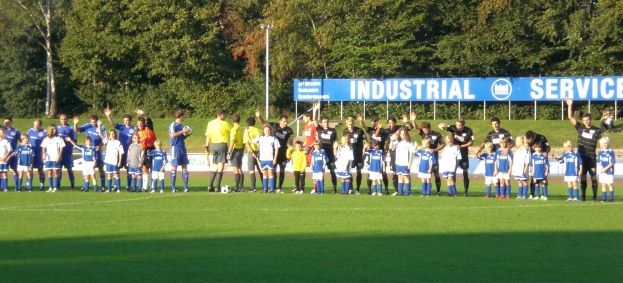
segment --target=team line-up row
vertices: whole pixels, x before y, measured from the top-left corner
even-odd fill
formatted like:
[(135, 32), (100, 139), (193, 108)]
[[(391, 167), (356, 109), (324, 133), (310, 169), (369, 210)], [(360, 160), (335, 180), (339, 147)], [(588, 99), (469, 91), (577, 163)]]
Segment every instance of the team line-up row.
[[(231, 115), (233, 126), (225, 121), (225, 112), (219, 112), (216, 119), (209, 122), (206, 131), (206, 148), (213, 156), (211, 162), (216, 167), (211, 176), (209, 190), (219, 190), (225, 162), (234, 170), (236, 192), (243, 190), (244, 178), (242, 167), (242, 156), (247, 153), (252, 192), (256, 190), (255, 171), (260, 175), (263, 192), (281, 192), (286, 163), (291, 161), (294, 169), (295, 193), (303, 193), (306, 166), (312, 167), (313, 193), (324, 194), (324, 171), (329, 170), (334, 194), (340, 177), (343, 194), (359, 194), (362, 176), (361, 169), (367, 165), (369, 192), (374, 195), (388, 194), (387, 171), (392, 172), (395, 195), (411, 195), (411, 166), (415, 156), (419, 157), (416, 166), (423, 196), (430, 196), (433, 178), (439, 195), (442, 177), (446, 179), (449, 196), (457, 196), (455, 176), (457, 167), (463, 169), (464, 192), (467, 196), (469, 183), (467, 148), (474, 143), (473, 133), (461, 119), (451, 126), (440, 124), (440, 128), (451, 133), (445, 137), (433, 130), (429, 122), (415, 123), (415, 115), (403, 115), (403, 126), (398, 126), (393, 118), (389, 119), (387, 129), (382, 126), (380, 119), (374, 118), (371, 126), (367, 128), (359, 115), (346, 119), (342, 138), (338, 141), (336, 130), (328, 125), (328, 117), (315, 118), (318, 108), (315, 104), (311, 114), (304, 115), (305, 130), (302, 139), (291, 139), (293, 132), (287, 125), (287, 117), (281, 116), (276, 124), (267, 123), (259, 114), (248, 118), (246, 128), (242, 128), (238, 114)], [(0, 189), (7, 191), (7, 170), (14, 171), (16, 190), (21, 191), (24, 176), (27, 190), (32, 190), (32, 168), (38, 169), (42, 190), (46, 171), (48, 179), (48, 191), (55, 192), (60, 186), (60, 167), (67, 167), (72, 188), (74, 184), (72, 155), (75, 148), (82, 153), (83, 191), (88, 191), (91, 185), (97, 190), (94, 168), (99, 169), (103, 191), (121, 191), (119, 168), (126, 167), (128, 172), (127, 191), (164, 190), (164, 168), (169, 161), (153, 131), (153, 122), (139, 110), (137, 128), (131, 125), (132, 116), (124, 115), (123, 123), (113, 123), (110, 109), (105, 109), (104, 114), (115, 129), (107, 132), (96, 115), (91, 116), (91, 122), (78, 127), (79, 120), (75, 117), (73, 127), (68, 125), (66, 116), (61, 114), (59, 126), (50, 125), (47, 130), (41, 129), (41, 121), (36, 120), (32, 129), (22, 136), (12, 125), (12, 119), (8, 116), (0, 133)], [(511, 198), (511, 175), (518, 182), (519, 190), (516, 198), (547, 199), (548, 192), (547, 185), (549, 144), (544, 136), (530, 131), (514, 140), (509, 132), (500, 127), (500, 120), (494, 117), (491, 121), (492, 129), (487, 135), (477, 154), (485, 163), (486, 197), (492, 197), (491, 187), (495, 187), (495, 198)], [(602, 129), (592, 126), (590, 114), (582, 116), (582, 123), (578, 122), (572, 112), (572, 101), (568, 100), (568, 117), (578, 132), (578, 147), (576, 151), (569, 140), (564, 145), (566, 152), (559, 159), (563, 164), (570, 200), (585, 200), (586, 172), (591, 176), (594, 200), (597, 194), (597, 175), (602, 186), (602, 201), (613, 200), (614, 151), (609, 148), (609, 139), (601, 136)], [(171, 178), (171, 190), (176, 191), (175, 183), (178, 166), (182, 168), (183, 191), (188, 191), (188, 158), (184, 140), (192, 134), (192, 129), (183, 125), (184, 112), (178, 111), (174, 122), (169, 125)], [(422, 139), (420, 147), (410, 136), (410, 130), (416, 130)], [(85, 132), (85, 144), (76, 145), (77, 132)], [(390, 167), (385, 169), (385, 155), (390, 157)], [(257, 118), (263, 124), (261, 132), (255, 125)], [(582, 188), (582, 199), (579, 195), (578, 180)], [(275, 171), (280, 166), (278, 183)], [(600, 148), (596, 153), (596, 145), (599, 140)], [(356, 174), (355, 184), (351, 171)], [(354, 126), (356, 120), (362, 128)], [(22, 144), (17, 144), (18, 136)]]

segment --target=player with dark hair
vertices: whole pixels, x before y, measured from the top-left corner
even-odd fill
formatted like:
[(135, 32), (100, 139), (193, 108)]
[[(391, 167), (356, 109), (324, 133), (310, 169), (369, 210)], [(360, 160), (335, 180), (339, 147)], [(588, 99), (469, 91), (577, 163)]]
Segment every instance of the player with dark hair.
[[(127, 165), (127, 156), (129, 147), (132, 142), (132, 136), (136, 133), (136, 128), (132, 124), (132, 116), (129, 114), (123, 114), (123, 123), (115, 123), (111, 116), (113, 110), (107, 107), (104, 111), (104, 114), (109, 122), (113, 128), (117, 130), (118, 135), (118, 139), (122, 146), (124, 150), (121, 159), (121, 167), (118, 169), (126, 168), (127, 181), (126, 186), (126, 190), (129, 191), (132, 177), (132, 174), (129, 173)], [(119, 179), (121, 179), (121, 175), (119, 171)]]
[[(375, 139), (379, 144), (379, 146), (383, 153), (387, 152), (386, 148), (386, 144), (389, 136), (388, 135), (386, 129), (383, 128), (381, 120), (378, 116), (372, 116), (372, 123), (370, 127), (366, 127), (365, 122), (362, 118), (360, 122), (362, 129), (365, 129), (370, 138), (370, 142)], [(384, 189), (385, 187), (385, 194), (389, 194), (388, 185), (389, 182), (387, 174), (384, 169), (381, 173)], [(369, 194), (372, 194), (372, 180), (368, 178), (367, 182)], [(385, 160), (383, 157), (383, 161)]]
[(243, 189), (244, 179), (244, 175), (242, 169), (242, 160), (244, 153), (244, 130), (240, 126), (240, 114), (232, 114), (232, 121), (233, 125), (230, 131), (229, 138), (229, 145), (227, 157), (233, 170), (234, 176), (235, 186), (234, 191), (239, 192)]
[[(217, 113), (217, 117), (209, 122), (207, 126), (205, 135), (206, 137), (206, 141), (205, 146), (206, 152), (212, 154), (212, 160), (208, 163), (217, 166), (211, 175), (208, 191), (220, 191), (224, 167), (225, 163), (227, 163), (228, 143), (230, 134), (231, 126), (225, 119), (225, 111), (220, 109)], [(216, 178), (216, 187), (213, 186)]]
[[(78, 116), (73, 118), (73, 127), (75, 132), (84, 132), (86, 137), (92, 138), (91, 139), (93, 147), (94, 145), (97, 149), (95, 166), (98, 168), (102, 189), (106, 183), (104, 168), (103, 164), (102, 147), (103, 141), (99, 134), (100, 131), (104, 136), (106, 132), (104, 126), (102, 126), (98, 116), (96, 115), (90, 115), (90, 122), (78, 127), (79, 120)], [(97, 191), (97, 185), (96, 188)]]
[(337, 140), (337, 133), (335, 129), (329, 127), (329, 119), (326, 117), (322, 117), (320, 126), (317, 128), (318, 138), (321, 144), (321, 149), (323, 149), (326, 155), (327, 160), (326, 165), (330, 172), (333, 189), (333, 194), (337, 193), (337, 176), (335, 170), (335, 155), (333, 150), (334, 144)]
[[(43, 161), (41, 153), (41, 146), (42, 142), (46, 135), (46, 131), (42, 127), (42, 122), (40, 119), (36, 119), (33, 124), (33, 128), (29, 129), (27, 132), (28, 141), (33, 151), (33, 158), (31, 163), (32, 169), (36, 168), (38, 172), (39, 176), (40, 186), (40, 190), (43, 191), (44, 189), (45, 175), (43, 169)], [(57, 133), (58, 135), (58, 128)]]
[[(62, 140), (64, 143), (62, 154), (59, 166), (66, 168), (72, 190), (74, 188), (75, 180), (73, 169), (73, 153), (74, 145), (69, 141), (77, 142), (77, 137), (76, 132), (74, 128), (68, 124), (68, 120), (67, 115), (61, 114), (59, 117), (60, 124), (57, 126), (56, 133)], [(39, 189), (43, 191), (43, 186)], [(60, 177), (62, 180), (62, 173)], [(94, 179), (94, 186), (96, 185)], [(70, 141), (67, 140), (69, 137)]]
[(170, 124), (169, 131), (171, 153), (171, 191), (175, 193), (176, 187), (176, 175), (178, 165), (182, 168), (183, 192), (188, 192), (189, 188), (188, 186), (189, 178), (189, 174), (187, 168), (189, 162), (185, 142), (185, 140), (192, 132), (189, 127), (185, 127), (182, 123), (184, 121), (185, 115), (184, 110), (177, 110), (175, 113), (175, 121)]
[(276, 175), (277, 168), (279, 168), (279, 173), (278, 177), (273, 178), (273, 182), (276, 182), (277, 193), (281, 192), (283, 184), (285, 177), (285, 169), (288, 162), (287, 155), (287, 151), (289, 143), (290, 138), (294, 133), (292, 129), (288, 126), (287, 116), (281, 115), (278, 123), (268, 123), (260, 114), (259, 110), (256, 110), (255, 114), (256, 118), (260, 120), (263, 124), (267, 124), (271, 126), (273, 135), (279, 142), (280, 146), (277, 150), (277, 162), (273, 168), (273, 175)]
[(489, 132), (487, 134), (477, 153), (479, 153), (484, 147), (484, 143), (491, 142), (493, 146), (493, 151), (497, 151), (499, 148), (499, 144), (501, 139), (507, 139), (507, 146), (512, 148), (514, 146), (514, 142), (510, 133), (510, 132), (500, 126), (502, 121), (497, 117), (492, 117), (490, 121), (491, 123), (492, 130)]
[[(548, 158), (551, 148), (547, 139), (544, 135), (539, 134), (529, 129), (525, 134), (526, 141), (527, 141), (530, 148), (530, 153), (536, 153), (535, 147), (540, 147), (540, 153), (544, 154)], [(532, 198), (536, 197), (535, 191), (536, 183), (537, 183), (533, 177), (530, 177), (530, 192)], [(548, 175), (545, 175), (544, 177), (538, 180), (543, 189), (547, 192), (548, 182)]]
[(597, 157), (596, 150), (598, 141), (602, 138), (602, 130), (599, 128), (592, 125), (592, 117), (586, 112), (582, 117), (582, 123), (578, 123), (576, 117), (572, 108), (573, 104), (573, 100), (568, 97), (565, 101), (568, 106), (567, 116), (571, 123), (575, 128), (578, 134), (577, 148), (582, 160), (582, 169), (580, 173), (580, 184), (582, 196), (582, 201), (586, 200), (587, 179), (586, 174), (590, 175), (593, 194), (593, 200), (597, 201), (597, 192), (598, 188), (596, 167), (597, 161)]
[[(359, 194), (362, 177), (361, 171), (363, 167), (363, 143), (365, 139), (365, 132), (361, 128), (354, 126), (354, 119), (351, 115), (345, 119), (346, 125), (343, 131), (343, 136), (347, 137), (353, 153), (353, 162), (351, 163), (351, 167), (356, 169), (356, 181), (355, 194)], [(361, 115), (357, 115), (357, 120), (361, 121), (363, 119)], [(352, 181), (351, 184), (352, 187)]]
[[(4, 139), (10, 142), (11, 149), (10, 155), (16, 149), (21, 136), (21, 134), (19, 130), (13, 127), (13, 121), (12, 117), (8, 116), (4, 118)], [(17, 170), (17, 156), (11, 155), (8, 160), (7, 163), (9, 167), (13, 172), (13, 178), (16, 186), (17, 184), (18, 173)]]
[[(430, 122), (424, 120), (418, 130), (417, 124), (413, 123), (414, 126), (423, 140), (428, 138), (429, 142), (429, 148), (433, 151), (434, 159), (439, 161), (439, 151), (444, 148), (443, 138), (440, 133), (432, 130)], [(439, 165), (437, 161), (436, 163), (432, 165), (432, 173), (435, 179), (436, 195), (439, 196), (441, 187), (441, 179), (439, 173)]]
[(454, 125), (449, 126), (444, 123), (439, 124), (439, 128), (447, 131), (451, 133), (454, 139), (454, 144), (458, 145), (460, 150), (461, 158), (458, 165), (462, 169), (463, 173), (464, 196), (468, 196), (469, 184), (469, 147), (473, 145), (474, 137), (473, 132), (471, 128), (465, 126), (465, 121), (462, 117), (456, 121)]

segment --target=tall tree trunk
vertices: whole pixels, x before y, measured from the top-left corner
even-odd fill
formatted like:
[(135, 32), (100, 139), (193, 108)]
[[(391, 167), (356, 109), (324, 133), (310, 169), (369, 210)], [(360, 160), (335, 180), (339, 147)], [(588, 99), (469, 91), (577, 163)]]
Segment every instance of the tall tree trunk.
[(56, 96), (55, 76), (54, 75), (53, 60), (52, 33), (51, 19), (52, 17), (51, 4), (51, 0), (46, 0), (45, 10), (44, 14), (46, 30), (45, 42), (46, 48), (46, 58), (48, 85), (48, 96), (46, 99), (46, 106), (48, 106), (46, 110), (46, 114), (47, 118), (52, 118), (56, 116), (57, 109)]

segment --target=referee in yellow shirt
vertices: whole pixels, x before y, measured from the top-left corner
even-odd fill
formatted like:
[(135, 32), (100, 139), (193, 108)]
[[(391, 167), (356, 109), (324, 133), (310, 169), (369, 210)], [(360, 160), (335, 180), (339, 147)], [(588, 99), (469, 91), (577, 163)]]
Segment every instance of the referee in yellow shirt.
[[(208, 191), (215, 191), (220, 190), (223, 173), (224, 165), (227, 161), (228, 144), (231, 127), (229, 123), (225, 121), (225, 113), (222, 109), (218, 111), (217, 118), (208, 123), (206, 131), (206, 151), (212, 154), (212, 164), (216, 164), (216, 170), (212, 172), (212, 174)], [(215, 178), (217, 181), (217, 185), (215, 189), (214, 184)]]
[(244, 179), (244, 175), (242, 169), (242, 160), (244, 153), (244, 140), (243, 136), (244, 132), (244, 129), (240, 127), (240, 116), (237, 114), (232, 114), (232, 120), (233, 126), (230, 131), (228, 156), (227, 159), (229, 160), (234, 173), (235, 179), (235, 191), (239, 192), (243, 190)]

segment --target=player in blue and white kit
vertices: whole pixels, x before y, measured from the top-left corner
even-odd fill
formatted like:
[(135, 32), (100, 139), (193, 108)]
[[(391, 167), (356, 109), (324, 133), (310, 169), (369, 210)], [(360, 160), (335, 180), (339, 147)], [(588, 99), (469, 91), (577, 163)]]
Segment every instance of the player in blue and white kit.
[(420, 149), (415, 152), (419, 157), (418, 176), (421, 180), (422, 184), (422, 196), (428, 197), (430, 195), (432, 187), (431, 178), (433, 167), (437, 162), (434, 152), (430, 147), (430, 139), (425, 138), (422, 141), (421, 149)]
[(36, 168), (38, 170), (40, 183), (40, 188), (41, 192), (44, 189), (45, 175), (43, 171), (43, 160), (41, 154), (41, 146), (42, 142), (46, 135), (45, 131), (42, 127), (41, 119), (36, 119), (33, 124), (33, 128), (29, 129), (26, 134), (28, 138), (30, 146), (32, 147), (34, 154), (32, 165), (32, 168)]
[(118, 193), (122, 192), (119, 173), (119, 169), (121, 166), (121, 157), (124, 152), (123, 148), (121, 144), (117, 138), (117, 134), (116, 130), (112, 129), (109, 132), (108, 138), (104, 138), (104, 144), (106, 145), (106, 149), (104, 157), (104, 161), (107, 178), (107, 188), (104, 192), (108, 192), (111, 190), (115, 191)]
[(454, 144), (454, 135), (446, 135), (444, 139), (445, 146), (441, 150), (439, 161), (439, 169), (441, 176), (447, 180), (448, 195), (452, 197), (457, 197), (456, 182), (455, 178), (456, 174), (456, 168), (458, 167), (458, 163), (461, 159), (461, 155), (460, 150), (458, 145)]
[(44, 170), (47, 172), (49, 187), (47, 192), (56, 192), (60, 187), (60, 167), (59, 163), (61, 156), (64, 143), (56, 134), (56, 125), (49, 125), (46, 131), (46, 137), (43, 141), (41, 145), (42, 151), (42, 156), (44, 160)]
[(540, 143), (535, 143), (534, 147), (535, 153), (532, 154), (530, 167), (531, 167), (531, 175), (536, 185), (536, 191), (534, 199), (538, 199), (541, 192), (541, 186), (542, 188), (542, 193), (540, 197), (541, 200), (547, 200), (548, 192), (547, 184), (545, 181), (549, 173), (549, 162), (546, 154), (542, 153), (542, 148)]
[(103, 139), (100, 135), (100, 133), (105, 135), (106, 131), (104, 126), (102, 126), (98, 116), (96, 115), (91, 115), (90, 119), (90, 123), (85, 124), (79, 127), (78, 128), (79, 119), (75, 116), (73, 120), (74, 128), (75, 132), (85, 133), (85, 137), (89, 137), (92, 141), (92, 145), (97, 148), (96, 161), (95, 165), (98, 170), (102, 187), (105, 187), (105, 175), (102, 151)]
[[(72, 142), (77, 142), (77, 137), (76, 132), (72, 126), (67, 123), (68, 119), (66, 114), (61, 114), (59, 117), (60, 125), (57, 126), (56, 133), (61, 139), (64, 143), (64, 145), (60, 162), (61, 170), (63, 166), (66, 168), (70, 183), (71, 188), (73, 189), (75, 185), (75, 179), (73, 169), (73, 144), (66, 139), (69, 138)], [(96, 185), (95, 180), (92, 184)], [(62, 174), (60, 175), (61, 179), (62, 179)]]
[(185, 140), (191, 132), (189, 128), (185, 128), (182, 122), (184, 121), (185, 115), (182, 110), (178, 110), (175, 114), (176, 120), (170, 124), (169, 129), (171, 156), (171, 189), (174, 193), (176, 189), (176, 176), (177, 168), (179, 165), (182, 169), (183, 192), (188, 192), (189, 174), (187, 170), (187, 166), (189, 162), (185, 144)]
[(312, 191), (312, 193), (320, 194), (324, 194), (324, 173), (326, 165), (328, 160), (325, 151), (321, 148), (320, 143), (317, 139), (314, 143), (314, 149), (312, 153), (311, 152), (311, 157), (310, 162), (312, 166), (312, 177), (314, 185), (316, 189), (315, 191)]
[(512, 170), (513, 176), (518, 183), (518, 199), (526, 199), (528, 194), (529, 167), (531, 156), (530, 150), (530, 146), (527, 140), (524, 136), (520, 136), (516, 138), (515, 144), (517, 148), (513, 156), (513, 165)]
[(609, 148), (610, 141), (608, 137), (602, 137), (599, 141), (600, 149), (597, 156), (598, 160), (598, 170), (599, 182), (602, 187), (602, 197), (601, 201), (603, 202), (607, 201), (612, 202), (614, 201), (614, 189), (613, 185), (614, 177), (614, 166), (616, 161), (615, 154), (613, 150)]
[(29, 137), (25, 134), (21, 134), (21, 144), (17, 146), (17, 147), (13, 154), (17, 157), (17, 165), (18, 177), (16, 183), (16, 191), (20, 192), (22, 187), (22, 183), (23, 175), (25, 174), (27, 179), (26, 181), (26, 185), (28, 192), (32, 191), (32, 169), (35, 155), (33, 146), (29, 142)]
[[(496, 185), (497, 187), (498, 181), (495, 176), (496, 156), (494, 150), (493, 152), (494, 147), (492, 142), (486, 142), (483, 144), (484, 152), (477, 153), (477, 157), (485, 162), (485, 171), (484, 176), (486, 188), (484, 198), (489, 198), (491, 195), (491, 186)], [(499, 191), (499, 187), (497, 190)]]
[(513, 154), (509, 147), (508, 139), (504, 138), (499, 141), (500, 148), (496, 152), (496, 161), (495, 174), (500, 183), (500, 188), (496, 187), (496, 198), (505, 198), (510, 199), (511, 195), (511, 191), (510, 176), (512, 166), (513, 158)]
[(165, 184), (164, 179), (165, 166), (168, 161), (167, 154), (162, 148), (160, 140), (155, 140), (154, 145), (155, 149), (149, 151), (149, 155), (151, 160), (151, 169), (152, 181), (150, 193), (154, 193), (158, 182), (160, 182), (160, 193), (164, 193)]
[(398, 131), (396, 136), (392, 136), (391, 149), (395, 156), (395, 173), (398, 177), (397, 192), (393, 195), (411, 195), (411, 182), (410, 173), (413, 156), (415, 151), (416, 143), (411, 141), (408, 127), (401, 127)]
[(65, 141), (70, 143), (72, 147), (71, 148), (75, 148), (81, 151), (82, 162), (83, 186), (81, 191), (86, 192), (90, 189), (90, 184), (92, 181), (94, 192), (98, 191), (96, 181), (94, 175), (94, 171), (96, 160), (96, 156), (98, 152), (96, 147), (92, 145), (91, 137), (85, 137), (85, 145), (76, 145), (74, 141), (70, 137), (66, 137)]
[(273, 181), (274, 178), (273, 173), (274, 173), (273, 169), (276, 163), (277, 159), (278, 149), (280, 148), (280, 144), (276, 137), (272, 135), (271, 127), (268, 125), (263, 126), (263, 135), (255, 139), (254, 143), (259, 144), (259, 156), (260, 170), (262, 170), (263, 176), (263, 192), (267, 193), (270, 186), (270, 192), (273, 193), (275, 192), (275, 184)]
[[(13, 127), (13, 122), (12, 117), (5, 117), (4, 122), (4, 138), (10, 143), (12, 151), (16, 149), (21, 135), (20, 131)], [(13, 172), (13, 179), (17, 185), (17, 160), (16, 156), (11, 156), (7, 161), (8, 166)]]
[(567, 184), (568, 190), (568, 197), (567, 201), (579, 201), (579, 190), (578, 185), (579, 175), (582, 169), (583, 160), (582, 160), (581, 156), (577, 150), (574, 150), (573, 145), (571, 141), (566, 140), (563, 145), (565, 151), (562, 157), (558, 158), (558, 162), (563, 164), (564, 176), (564, 180)]
[(368, 179), (372, 181), (372, 195), (381, 196), (383, 195), (383, 183), (382, 183), (385, 164), (384, 163), (384, 153), (380, 146), (380, 142), (377, 140), (372, 140), (371, 142), (372, 148), (367, 150), (365, 155), (367, 160), (369, 176)]
[(351, 146), (349, 136), (342, 136), (339, 147), (336, 143), (335, 153), (336, 159), (335, 164), (336, 170), (336, 174), (341, 180), (341, 194), (345, 195), (346, 194), (352, 193), (351, 187), (352, 181), (352, 176), (351, 169), (354, 158), (353, 150)]
[(5, 129), (0, 127), (0, 191), (8, 192), (7, 172), (9, 167), (7, 162), (12, 153), (12, 148), (9, 141), (5, 139)]
[(136, 128), (132, 124), (132, 116), (128, 114), (123, 114), (123, 123), (115, 123), (111, 117), (112, 109), (108, 108), (104, 109), (104, 113), (112, 127), (118, 132), (118, 138), (124, 150), (121, 160), (122, 167), (126, 168), (127, 177), (126, 190), (129, 191), (132, 180), (132, 175), (129, 171), (127, 164), (127, 156), (129, 147), (132, 142), (132, 137), (136, 132)]

